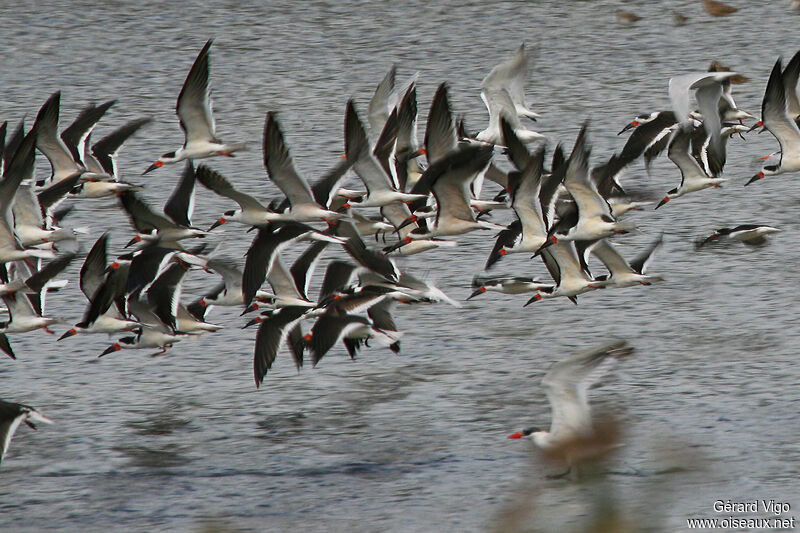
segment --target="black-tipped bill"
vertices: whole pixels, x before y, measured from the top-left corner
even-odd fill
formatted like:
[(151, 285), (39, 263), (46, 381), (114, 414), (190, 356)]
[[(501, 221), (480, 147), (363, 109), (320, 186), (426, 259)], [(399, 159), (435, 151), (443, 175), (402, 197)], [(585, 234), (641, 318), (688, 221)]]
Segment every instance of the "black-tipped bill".
[(558, 241), (557, 237), (555, 235), (551, 235), (536, 251), (533, 256), (534, 257), (540, 255), (543, 250), (557, 243)]
[(72, 336), (76, 334), (78, 332), (73, 328), (66, 332), (60, 337), (58, 338), (58, 342), (59, 341)]
[(745, 183), (744, 186), (747, 186), (752, 183), (759, 180), (764, 178), (765, 176), (763, 172), (760, 172), (750, 178), (750, 180)]
[(398, 226), (396, 227), (395, 232), (396, 233), (400, 231), (403, 228), (413, 223), (417, 222), (418, 218), (417, 216), (412, 214)]
[(624, 133), (629, 130), (638, 126), (638, 122), (634, 121), (629, 123), (616, 135), (620, 135)]
[(749, 133), (758, 128), (762, 128), (759, 130), (759, 134), (760, 133), (764, 130), (762, 121), (758, 121), (745, 132)]
[(471, 294), (466, 300), (469, 300), (477, 296), (486, 292), (486, 290), (484, 287), (480, 287)]
[(102, 352), (98, 357), (102, 357), (108, 354), (113, 353), (120, 350), (121, 348), (119, 344), (120, 343), (115, 343)]
[(208, 231), (211, 231), (216, 228), (226, 223), (227, 222), (225, 218), (221, 217), (216, 221), (209, 227)]
[(529, 305), (542, 299), (542, 296), (538, 293), (537, 293), (526, 302), (523, 306), (524, 307), (525, 307)]
[(154, 170), (164, 165), (161, 161), (156, 161), (156, 162), (149, 166), (141, 175), (145, 175)]

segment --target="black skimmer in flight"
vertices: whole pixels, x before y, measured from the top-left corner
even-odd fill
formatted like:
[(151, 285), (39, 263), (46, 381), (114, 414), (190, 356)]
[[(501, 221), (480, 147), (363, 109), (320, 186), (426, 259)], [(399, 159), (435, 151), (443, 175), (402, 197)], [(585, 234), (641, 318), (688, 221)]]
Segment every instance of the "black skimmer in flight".
[(548, 455), (564, 458), (570, 468), (561, 475), (551, 477), (562, 477), (566, 475), (581, 462), (591, 458), (584, 455), (590, 452), (601, 453), (619, 445), (615, 442), (604, 442), (609, 435), (603, 436), (603, 429), (596, 426), (592, 419), (591, 409), (588, 400), (588, 391), (609, 369), (615, 360), (628, 356), (635, 350), (624, 341), (615, 341), (574, 354), (554, 364), (541, 380), (552, 409), (552, 419), (549, 431), (536, 428), (529, 428), (509, 435), (508, 439), (519, 439), (528, 437)]
[(222, 326), (209, 323), (192, 315), (180, 301), (183, 282), (188, 272), (192, 269), (193, 265), (183, 260), (179, 254), (174, 254), (171, 258), (169, 264), (158, 276), (146, 291), (147, 300), (156, 316), (174, 333), (195, 334), (219, 330)]
[(644, 206), (648, 205), (652, 202), (631, 200), (633, 199), (628, 198), (619, 181), (619, 178), (623, 173), (630, 161), (623, 159), (621, 155), (616, 154), (612, 154), (608, 161), (601, 166), (592, 168), (590, 173), (591, 179), (595, 182), (599, 194), (609, 203), (613, 216), (617, 218), (632, 210), (642, 210)]
[(526, 50), (523, 42), (514, 55), (494, 67), (481, 83), (481, 97), (490, 115), (488, 127), (476, 135), (477, 140), (503, 146), (504, 144), (500, 122), (501, 115), (505, 117), (512, 126), (520, 140), (526, 144), (546, 138), (541, 134), (523, 127), (520, 121), (520, 116), (534, 120), (540, 115), (530, 110), (525, 101), (525, 85), (530, 77), (534, 55)]
[[(266, 307), (272, 309), (290, 306), (298, 306), (308, 308), (314, 305), (308, 297), (308, 293), (311, 279), (314, 270), (321, 257), (322, 252), (329, 243), (325, 241), (313, 241), (309, 247), (296, 260), (288, 271), (279, 256), (274, 258), (266, 278), (273, 290), (271, 294), (265, 291), (258, 291), (254, 297), (255, 301), (246, 308), (244, 314), (252, 310), (257, 310)], [(248, 323), (245, 327), (261, 321), (257, 318)], [(242, 277), (240, 273), (240, 282)]]
[(662, 277), (649, 275), (646, 272), (653, 259), (655, 251), (662, 245), (663, 240), (660, 236), (641, 254), (629, 263), (617, 250), (614, 246), (605, 239), (599, 240), (587, 249), (601, 261), (609, 271), (609, 276), (604, 280), (607, 282), (606, 287), (615, 287), (619, 288), (637, 285), (650, 285), (655, 282), (663, 281)]
[(780, 229), (766, 225), (744, 224), (731, 228), (721, 228), (716, 230), (709, 236), (698, 243), (698, 248), (710, 243), (715, 243), (724, 240), (737, 240), (747, 245), (756, 246), (766, 243), (768, 235), (781, 231)]
[(5, 266), (0, 267), (0, 296), (4, 296), (15, 293), (21, 293), (32, 295), (39, 293), (51, 286), (50, 280), (56, 276), (65, 269), (74, 258), (75, 254), (65, 254), (50, 262), (39, 270), (35, 272), (32, 268), (27, 274), (22, 264), (19, 268), (10, 269)]
[(19, 426), (23, 422), (30, 427), (35, 430), (37, 423), (53, 424), (53, 421), (43, 415), (32, 406), (0, 400), (0, 462), (1, 464), (6, 455), (12, 439)]
[(780, 159), (777, 165), (766, 165), (744, 185), (746, 186), (767, 176), (800, 170), (800, 129), (788, 112), (786, 89), (782, 78), (781, 59), (779, 58), (773, 67), (762, 102), (762, 118), (753, 128), (763, 125), (778, 141), (780, 145)]
[[(126, 319), (113, 304), (113, 299), (108, 299), (105, 291), (100, 292), (106, 282), (107, 260), (107, 242), (109, 237), (108, 233), (104, 233), (97, 240), (86, 257), (80, 271), (80, 286), (81, 290), (89, 301), (89, 305), (84, 313), (83, 319), (62, 335), (58, 341), (78, 334), (105, 333), (109, 334), (132, 330), (143, 325), (139, 322)], [(99, 310), (95, 308), (100, 304), (99, 300), (107, 297), (105, 309)]]
[(566, 297), (577, 305), (577, 296), (589, 291), (605, 287), (606, 281), (594, 278), (589, 274), (581, 263), (573, 241), (560, 241), (541, 250), (540, 255), (555, 283), (555, 287), (544, 287), (524, 304), (525, 306), (545, 298)]
[(624, 161), (632, 161), (644, 154), (645, 168), (649, 168), (650, 163), (668, 146), (670, 135), (678, 123), (674, 111), (659, 111), (648, 114), (639, 115), (622, 129), (619, 134), (634, 128), (633, 132), (620, 153), (620, 158)]
[(166, 326), (157, 315), (154, 308), (144, 299), (139, 298), (139, 292), (128, 300), (128, 308), (133, 316), (144, 325), (136, 331), (134, 335), (123, 337), (103, 351), (98, 357), (102, 357), (108, 354), (116, 352), (122, 349), (150, 349), (157, 348), (161, 350), (151, 355), (156, 356), (162, 354), (175, 343), (187, 338), (188, 334), (175, 332)]
[(65, 269), (74, 258), (75, 254), (65, 254), (48, 263), (40, 270), (36, 271), (25, 264), (19, 263), (19, 270), (0, 267), (0, 296), (6, 303), (10, 318), (9, 322), (0, 323), (0, 328), (4, 329), (0, 336), (0, 349), (12, 358), (16, 359), (15, 355), (5, 333), (20, 333), (42, 328), (48, 333), (52, 333), (47, 326), (61, 321), (57, 319), (42, 317), (46, 301), (46, 295), (49, 287), (58, 285), (52, 279)]
[(209, 231), (230, 221), (240, 222), (249, 226), (262, 227), (273, 221), (286, 219), (281, 214), (275, 212), (270, 208), (265, 206), (252, 196), (239, 191), (223, 176), (204, 165), (199, 165), (196, 170), (196, 179), (207, 188), (219, 195), (230, 199), (239, 204), (240, 209), (227, 211), (210, 227)]
[(426, 195), (407, 193), (397, 190), (390, 177), (374, 156), (370, 148), (364, 127), (357, 114), (352, 99), (347, 104), (345, 120), (345, 150), (348, 161), (352, 163), (353, 169), (362, 180), (367, 189), (366, 197), (353, 199), (348, 202), (351, 207), (380, 207), (393, 202), (406, 202), (426, 198)]
[[(91, 104), (82, 110), (73, 122), (61, 134), (61, 138), (65, 145), (71, 153), (73, 160), (85, 169), (89, 170), (89, 166), (87, 163), (87, 143), (97, 123), (104, 116), (106, 112), (116, 101), (112, 100), (104, 103), (98, 106)], [(103, 173), (103, 169), (99, 169), (100, 173)]]
[(711, 144), (712, 138), (705, 135), (705, 131), (700, 128), (695, 128), (691, 140), (691, 147), (692, 155), (701, 165), (704, 171), (708, 176), (715, 177), (719, 177), (723, 171), (727, 156), (727, 141), (737, 134), (744, 139), (742, 134), (747, 132), (750, 128), (744, 125), (736, 123), (728, 123), (721, 128), (721, 138), (716, 151), (711, 150)]
[[(670, 126), (677, 122), (674, 111), (657, 111), (638, 115), (621, 129), (616, 135), (620, 135), (632, 129), (637, 129), (649, 123), (654, 123), (653, 128), (654, 132)], [(636, 144), (648, 145), (653, 135), (645, 134), (644, 130), (639, 134), (649, 139), (645, 142)], [(633, 157), (638, 157), (644, 150), (637, 150), (637, 154)]]
[(209, 54), (213, 39), (209, 39), (198, 55), (185, 81), (177, 101), (176, 110), (185, 138), (184, 145), (173, 152), (165, 153), (142, 173), (146, 174), (166, 164), (174, 163), (188, 159), (198, 159), (216, 156), (225, 156), (232, 157), (234, 152), (246, 149), (246, 143), (224, 143), (216, 137), (210, 94), (209, 75)]
[[(314, 303), (308, 299), (298, 286), (298, 281), (287, 268), (283, 263), (279, 255), (273, 259), (273, 261), (267, 274), (266, 279), (272, 289), (272, 293), (264, 292), (255, 296), (256, 302), (264, 302), (266, 307), (275, 309), (290, 306), (297, 306), (309, 308), (314, 307)], [(258, 303), (253, 303), (247, 310), (263, 307)], [(318, 241), (311, 245), (319, 243)]]
[[(17, 190), (12, 208), (14, 220), (14, 231), (22, 247), (28, 247), (68, 240), (76, 240), (76, 234), (88, 234), (88, 227), (71, 228), (63, 228), (47, 224), (52, 219), (52, 204), (46, 210), (31, 185), (20, 185)], [(64, 188), (63, 192), (68, 192)]]
[(38, 130), (39, 126), (35, 126), (19, 143), (7, 163), (2, 195), (3, 199), (12, 204), (14, 233), (23, 247), (32, 246), (68, 239), (75, 240), (75, 233), (86, 233), (88, 228), (63, 229), (56, 226), (55, 210), (75, 186), (82, 174), (76, 173), (36, 192), (32, 185), (20, 185), (23, 181), (33, 179), (35, 153), (32, 146), (38, 143)]
[(51, 317), (41, 316), (35, 309), (31, 301), (26, 294), (10, 293), (2, 297), (8, 310), (10, 320), (5, 322), (0, 322), (0, 333), (8, 334), (17, 333), (25, 333), (39, 329), (43, 329), (46, 333), (54, 334), (48, 327), (56, 324), (60, 324), (64, 322), (60, 319)]
[(668, 156), (679, 169), (681, 173), (681, 181), (680, 186), (669, 191), (656, 207), (656, 209), (673, 199), (689, 193), (699, 191), (711, 187), (719, 187), (726, 180), (723, 178), (710, 177), (690, 152), (691, 137), (693, 127), (691, 122), (680, 126), (673, 134), (668, 149)]
[(333, 260), (327, 266), (318, 297), (319, 302), (327, 301), (327, 299), (336, 293), (342, 292), (351, 285), (353, 278), (359, 267), (347, 261)]
[(287, 198), (290, 205), (289, 213), (294, 221), (307, 222), (321, 220), (336, 220), (343, 217), (342, 213), (331, 211), (324, 206), (317, 202), (306, 180), (299, 175), (295, 167), (276, 116), (270, 112), (266, 117), (263, 135), (263, 147), (264, 165), (270, 178)]
[(345, 239), (343, 245), (348, 254), (357, 262), (362, 266), (376, 273), (385, 279), (394, 282), (398, 281), (400, 277), (400, 272), (393, 260), (387, 257), (385, 253), (373, 250), (368, 248), (360, 236), (354, 224), (348, 220), (341, 220), (335, 229), (337, 237)]
[[(186, 307), (196, 319), (204, 320), (205, 314), (214, 306), (239, 306), (244, 305), (244, 298), (242, 288), (243, 271), (232, 260), (221, 257), (212, 256), (208, 258), (205, 268), (221, 276), (222, 281), (209, 290), (201, 297)], [(266, 292), (256, 291), (255, 299), (261, 300), (270, 296)]]
[(144, 125), (150, 122), (150, 118), (142, 118), (131, 121), (116, 129), (91, 145), (91, 149), (87, 149), (91, 138), (91, 131), (85, 141), (83, 156), (83, 162), (90, 172), (109, 175), (118, 182), (120, 178), (116, 162), (119, 150), (124, 142)]
[(85, 167), (77, 161), (58, 133), (61, 91), (53, 94), (40, 109), (33, 129), (37, 131), (36, 147), (44, 154), (51, 164), (51, 181), (58, 182), (76, 176), (81, 176), (87, 172)]
[[(400, 248), (417, 239), (429, 239), (433, 237), (458, 235), (476, 230), (484, 229), (503, 230), (504, 226), (482, 220), (476, 219), (470, 204), (470, 186), (477, 176), (488, 167), (493, 151), (491, 145), (463, 145), (459, 149), (431, 165), (418, 183), (415, 190), (424, 185), (430, 188), (437, 202), (436, 218), (427, 231), (419, 228), (406, 235), (401, 241), (385, 249), (389, 251)], [(418, 221), (419, 217), (412, 215), (397, 228), (399, 229)]]
[[(254, 375), (256, 387), (260, 387), (267, 373), (271, 368), (276, 358), (281, 342), (289, 339), (291, 333), (308, 311), (308, 307), (302, 306), (287, 306), (267, 313), (258, 319), (259, 327), (255, 342), (254, 355)], [(295, 364), (298, 369), (302, 366), (302, 351), (298, 352), (290, 346), (290, 350), (294, 356)]]
[(504, 294), (521, 294), (531, 292), (536, 292), (542, 290), (551, 290), (554, 288), (552, 283), (544, 283), (529, 277), (507, 277), (499, 276), (495, 277), (477, 276), (472, 279), (472, 287), (475, 289), (467, 299), (468, 300), (487, 292), (498, 292)]
[[(123, 143), (143, 126), (152, 120), (148, 118), (142, 118), (127, 123), (104, 137), (92, 145), (91, 152), (84, 151), (84, 161), (90, 172), (81, 176), (81, 180), (71, 192), (73, 196), (84, 198), (102, 198), (126, 190), (139, 190), (143, 187), (122, 180), (117, 163), (117, 157)], [(98, 177), (109, 176), (111, 179), (98, 179)]]
[(505, 146), (500, 125), (500, 118), (503, 117), (510, 122), (520, 140), (527, 144), (547, 138), (543, 134), (524, 128), (515, 112), (513, 102), (507, 90), (500, 88), (491, 88), (482, 90), (481, 95), (489, 112), (489, 126), (475, 135), (475, 140), (499, 146)]
[(295, 241), (303, 239), (324, 240), (341, 244), (341, 239), (320, 233), (304, 223), (291, 222), (278, 222), (259, 228), (258, 232), (246, 254), (246, 261), (242, 279), (242, 288), (244, 305), (248, 307), (266, 278), (281, 250)]
[(410, 239), (409, 235), (414, 232), (423, 232), (426, 230), (419, 225), (425, 222), (419, 221), (406, 225), (406, 221), (412, 216), (408, 206), (402, 203), (391, 203), (381, 207), (381, 214), (390, 223), (392, 228), (397, 232), (400, 241), (409, 241), (397, 249), (393, 244), (383, 249), (385, 253), (395, 252), (399, 255), (409, 256), (432, 249), (442, 247), (456, 247), (458, 242), (435, 238), (424, 238)]
[(21, 244), (14, 231), (14, 220), (12, 207), (19, 188), (23, 180), (32, 176), (35, 157), (35, 147), (37, 136), (37, 130), (35, 126), (24, 138), (18, 146), (3, 175), (3, 179), (0, 183), (0, 263), (4, 263), (29, 258), (51, 258), (55, 257), (54, 251), (35, 248), (24, 248)]
[[(158, 244), (165, 247), (178, 248), (177, 241), (189, 238), (200, 238), (206, 235), (207, 231), (177, 223), (163, 216), (156, 213), (140, 198), (132, 191), (123, 191), (119, 193), (120, 204), (128, 215), (131, 223), (138, 233), (128, 244), (128, 246), (142, 242), (149, 245)], [(178, 220), (188, 221), (189, 211), (184, 211), (184, 215)], [(185, 204), (181, 198), (180, 202), (187, 208), (190, 208), (192, 203), (189, 199)], [(182, 188), (179, 183), (178, 189)]]
[(415, 303), (432, 303), (445, 302), (455, 307), (461, 307), (461, 304), (448, 296), (431, 282), (417, 277), (407, 272), (402, 272), (398, 281), (387, 281), (385, 277), (381, 276), (373, 271), (361, 269), (358, 275), (360, 286), (374, 286), (386, 288), (394, 291), (391, 295), (393, 300), (408, 304)]
[(525, 168), (520, 172), (510, 173), (508, 191), (511, 205), (517, 216), (517, 220), (510, 225), (499, 234), (494, 247), (486, 264), (486, 268), (491, 267), (495, 262), (508, 253), (529, 252), (536, 252), (548, 239), (548, 232), (543, 217), (540, 200), (540, 196), (544, 156), (544, 148), (540, 147), (529, 160)]
[[(678, 121), (682, 124), (689, 122), (698, 117), (690, 113), (690, 93), (693, 89), (705, 132), (711, 139), (708, 149), (710, 159), (716, 161), (724, 161), (724, 150), (721, 139), (722, 118), (720, 114), (720, 100), (724, 95), (729, 107), (736, 108), (735, 104), (729, 94), (723, 90), (723, 85), (737, 73), (729, 72), (706, 72), (692, 73), (673, 77), (669, 81), (669, 93), (675, 115)], [(713, 172), (714, 176), (722, 171), (720, 167)]]
[[(749, 78), (737, 73), (733, 73), (735, 74), (721, 82), (723, 93), (719, 102), (719, 113), (723, 122), (728, 122), (737, 121), (741, 124), (744, 119), (754, 119), (755, 117), (751, 114), (738, 108), (735, 103), (732, 96), (732, 85), (737, 84), (741, 84), (747, 82)], [(722, 65), (717, 61), (712, 61), (707, 72), (732, 72), (731, 69)]]
[(318, 318), (307, 337), (307, 341), (312, 355), (312, 361), (315, 366), (329, 350), (340, 341), (344, 341), (346, 347), (352, 359), (364, 340), (373, 340), (382, 346), (389, 346), (396, 353), (399, 349), (397, 343), (403, 334), (393, 329), (382, 329), (375, 321), (372, 317), (354, 313), (365, 311), (369, 312), (373, 307), (384, 305), (386, 300), (390, 298), (391, 289), (381, 288), (366, 288), (351, 295), (336, 298)]
[(581, 240), (594, 240), (618, 234), (628, 233), (634, 229), (632, 224), (618, 221), (612, 214), (611, 207), (607, 200), (599, 194), (596, 183), (591, 179), (589, 169), (589, 161), (590, 149), (587, 138), (587, 124), (584, 124), (579, 134), (572, 152), (567, 162), (566, 174), (564, 184), (567, 190), (573, 198), (577, 207), (578, 215), (577, 223), (569, 228), (554, 226), (551, 230), (551, 237), (543, 246), (549, 245), (557, 239), (570, 241)]

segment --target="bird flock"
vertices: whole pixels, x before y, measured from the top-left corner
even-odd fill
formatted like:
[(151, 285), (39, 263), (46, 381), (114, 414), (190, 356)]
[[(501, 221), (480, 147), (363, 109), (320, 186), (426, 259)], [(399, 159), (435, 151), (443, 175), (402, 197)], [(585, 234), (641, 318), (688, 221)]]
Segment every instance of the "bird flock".
[[(92, 144), (93, 129), (115, 102), (87, 106), (66, 129), (59, 130), (61, 92), (54, 93), (41, 107), (31, 128), (0, 126), (0, 213), (0, 291), (9, 319), (0, 324), (0, 350), (16, 359), (10, 340), (17, 334), (49, 329), (65, 320), (46, 315), (46, 297), (67, 283), (57, 277), (78, 255), (76, 244), (89, 229), (66, 227), (63, 220), (87, 198), (106, 198), (126, 212), (134, 231), (126, 249), (113, 256), (108, 252), (109, 233), (99, 236), (83, 259), (78, 285), (88, 301), (83, 316), (58, 338), (103, 333), (117, 338), (100, 356), (130, 349), (156, 350), (159, 355), (183, 339), (213, 333), (224, 326), (209, 321), (213, 306), (234, 306), (242, 310), (242, 328), (257, 326), (253, 357), (254, 381), (260, 387), (284, 343), (299, 371), (308, 353), (313, 366), (341, 342), (351, 357), (371, 343), (399, 352), (402, 334), (392, 316), (394, 304), (459, 303), (426, 280), (398, 267), (397, 259), (456, 244), (458, 236), (477, 230), (494, 236), (494, 246), (487, 245), (485, 271), (473, 277), (471, 299), (489, 292), (526, 295), (525, 306), (561, 296), (576, 304), (580, 295), (594, 290), (651, 285), (664, 279), (647, 271), (664, 239), (660, 234), (634, 258), (626, 259), (613, 243), (638, 229), (625, 215), (650, 205), (627, 196), (620, 179), (625, 169), (641, 158), (647, 166), (664, 151), (680, 172), (680, 184), (667, 192), (655, 209), (684, 196), (722, 185), (728, 140), (762, 127), (776, 138), (780, 148), (745, 186), (776, 174), (800, 171), (800, 104), (796, 90), (800, 68), (800, 52), (784, 67), (778, 58), (767, 82), (760, 119), (737, 107), (730, 89), (743, 78), (715, 62), (708, 71), (679, 75), (668, 80), (672, 109), (638, 115), (619, 132), (630, 134), (623, 147), (593, 168), (590, 123), (584, 123), (570, 151), (558, 143), (548, 155), (547, 138), (529, 127), (539, 116), (525, 100), (525, 86), (533, 69), (534, 53), (523, 43), (513, 55), (493, 68), (481, 83), (481, 95), (490, 116), (485, 130), (471, 133), (451, 108), (448, 83), (439, 84), (429, 108), (422, 145), (418, 140), (416, 78), (398, 85), (394, 66), (376, 87), (363, 121), (352, 99), (346, 103), (344, 122), (344, 154), (313, 184), (298, 174), (275, 111), (266, 114), (261, 147), (266, 174), (283, 196), (269, 199), (241, 192), (235, 176), (223, 176), (206, 161), (248, 149), (246, 142), (223, 142), (216, 135), (210, 95), (210, 58), (213, 39), (208, 41), (195, 59), (177, 99), (176, 112), (186, 139), (182, 146), (157, 158), (144, 175), (182, 162), (181, 176), (160, 213), (137, 194), (144, 187), (123, 180), (116, 162), (123, 143), (151, 121), (148, 117), (128, 122)], [(631, 353), (624, 343), (612, 343), (557, 363), (544, 381), (554, 411), (551, 432), (527, 430), (511, 437), (532, 436), (536, 443), (548, 449), (590, 429), (586, 390), (607, 362)], [(19, 423), (51, 422), (30, 406), (0, 401), (0, 438), (3, 456)], [(255, 230), (243, 264), (201, 241), (224, 225), (238, 225), (242, 239)], [(231, 206), (204, 230), (192, 223), (196, 183), (229, 201)], [(758, 245), (778, 228), (744, 224), (717, 230), (697, 246), (731, 238)], [(496, 274), (512, 257), (543, 262), (551, 279)], [(197, 298), (183, 298), (183, 281), (195, 271), (217, 277), (217, 282)], [(327, 249), (345, 251), (327, 264), (316, 296), (311, 276)], [(53, 170), (48, 180), (34, 180), (37, 151), (44, 155)], [(487, 220), (499, 209), (511, 209), (514, 221), (506, 225)], [(600, 275), (589, 270), (592, 256), (608, 270)], [(498, 192), (490, 198), (481, 196), (490, 181)], [(300, 253), (289, 266), (286, 250), (292, 247)]]

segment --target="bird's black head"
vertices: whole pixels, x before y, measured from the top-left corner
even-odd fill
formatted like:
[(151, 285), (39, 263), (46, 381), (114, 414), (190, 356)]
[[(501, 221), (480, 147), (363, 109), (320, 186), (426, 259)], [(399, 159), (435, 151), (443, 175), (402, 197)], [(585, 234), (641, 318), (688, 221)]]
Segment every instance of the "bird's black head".
[(535, 427), (525, 429), (520, 432), (516, 432), (512, 434), (507, 437), (509, 439), (520, 439), (529, 436), (534, 433), (541, 430)]

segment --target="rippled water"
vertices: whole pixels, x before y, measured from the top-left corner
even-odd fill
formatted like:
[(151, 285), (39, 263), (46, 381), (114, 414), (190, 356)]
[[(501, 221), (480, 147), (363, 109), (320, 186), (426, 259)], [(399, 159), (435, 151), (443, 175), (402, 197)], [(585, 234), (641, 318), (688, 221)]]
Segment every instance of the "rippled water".
[[(353, 362), (338, 348), (316, 368), (298, 372), (283, 352), (259, 391), (252, 385), (253, 330), (239, 330), (238, 311), (217, 310), (211, 317), (227, 329), (175, 347), (159, 359), (132, 351), (96, 359), (110, 341), (96, 336), (61, 341), (37, 332), (11, 338), (19, 361), (0, 360), (0, 395), (35, 405), (58, 423), (35, 432), (21, 427), (0, 473), (0, 530), (185, 531), (216, 521), (239, 531), (482, 531), (511, 520), (519, 488), (526, 489), (521, 508), (532, 514), (512, 528), (578, 532), (600, 493), (644, 529), (683, 530), (687, 516), (712, 516), (715, 499), (775, 498), (800, 510), (800, 448), (798, 360), (798, 195), (795, 174), (771, 178), (745, 189), (741, 186), (776, 144), (771, 136), (753, 134), (730, 143), (726, 187), (682, 198), (660, 209), (631, 215), (643, 232), (620, 240), (629, 257), (662, 231), (666, 242), (653, 268), (667, 283), (585, 295), (577, 307), (559, 299), (522, 309), (523, 297), (476, 298), (457, 310), (446, 305), (397, 308), (396, 317), (405, 334), (402, 354), (368, 348)], [(590, 117), (594, 162), (600, 163), (625, 141), (614, 134), (636, 114), (668, 107), (667, 80), (674, 75), (703, 69), (715, 58), (753, 79), (734, 89), (738, 105), (758, 115), (766, 78), (777, 55), (791, 56), (798, 48), (796, 15), (785, 2), (732, 2), (742, 9), (731, 18), (711, 19), (697, 2), (332, 2), (280, 3), (110, 1), (92, 8), (75, 2), (36, 2), (24, 10), (2, 5), (1, 119), (32, 122), (40, 105), (54, 90), (62, 90), (62, 126), (87, 103), (118, 99), (97, 130), (98, 137), (134, 117), (151, 116), (155, 122), (124, 146), (120, 164), (127, 179), (147, 185), (145, 197), (156, 206), (167, 196), (179, 175), (176, 167), (138, 176), (159, 155), (183, 141), (174, 114), (175, 97), (197, 52), (208, 37), (216, 37), (211, 62), (218, 132), (224, 140), (249, 140), (252, 150), (212, 165), (246, 190), (265, 198), (275, 193), (261, 164), (260, 141), (266, 111), (278, 111), (298, 167), (309, 176), (320, 175), (341, 154), (344, 105), (353, 96), (363, 112), (372, 90), (393, 62), (402, 78), (418, 72), (421, 119), (439, 82), (449, 81), (454, 109), (476, 130), (487, 120), (478, 95), (481, 78), (524, 40), (541, 48), (527, 97), (542, 114), (538, 129), (570, 147), (582, 122)], [(639, 476), (611, 476), (599, 486), (546, 480), (553, 467), (532, 456), (530, 443), (505, 440), (505, 435), (531, 423), (547, 426), (550, 411), (538, 382), (554, 360), (611, 337), (628, 339), (638, 353), (617, 368), (592, 395), (598, 409), (609, 411), (624, 425), (627, 445), (609, 466)], [(402, 266), (435, 280), (452, 297), (463, 300), (492, 247), (489, 234), (462, 237), (458, 248), (411, 257)], [(762, 222), (785, 230), (764, 247), (722, 246), (695, 251), (692, 242), (715, 228)], [(104, 230), (112, 231), (115, 252), (131, 237), (128, 222), (117, 208), (103, 201), (83, 201), (68, 222), (93, 227), (84, 249)], [(624, 181), (628, 188), (654, 201), (679, 182), (675, 166), (663, 158), (647, 174), (637, 162)], [(85, 304), (76, 282), (49, 300), (52, 313), (76, 323)], [(194, 219), (203, 227), (231, 205), (202, 189)], [(501, 262), (497, 272), (545, 274), (541, 263), (514, 256)], [(235, 226), (225, 232), (225, 251), (237, 258), (252, 239)], [(619, 26), (613, 13), (620, 5), (645, 17), (633, 27)], [(186, 292), (198, 292), (210, 279), (194, 273)], [(672, 8), (691, 18), (684, 27), (672, 26)], [(67, 273), (77, 280), (77, 263)]]

